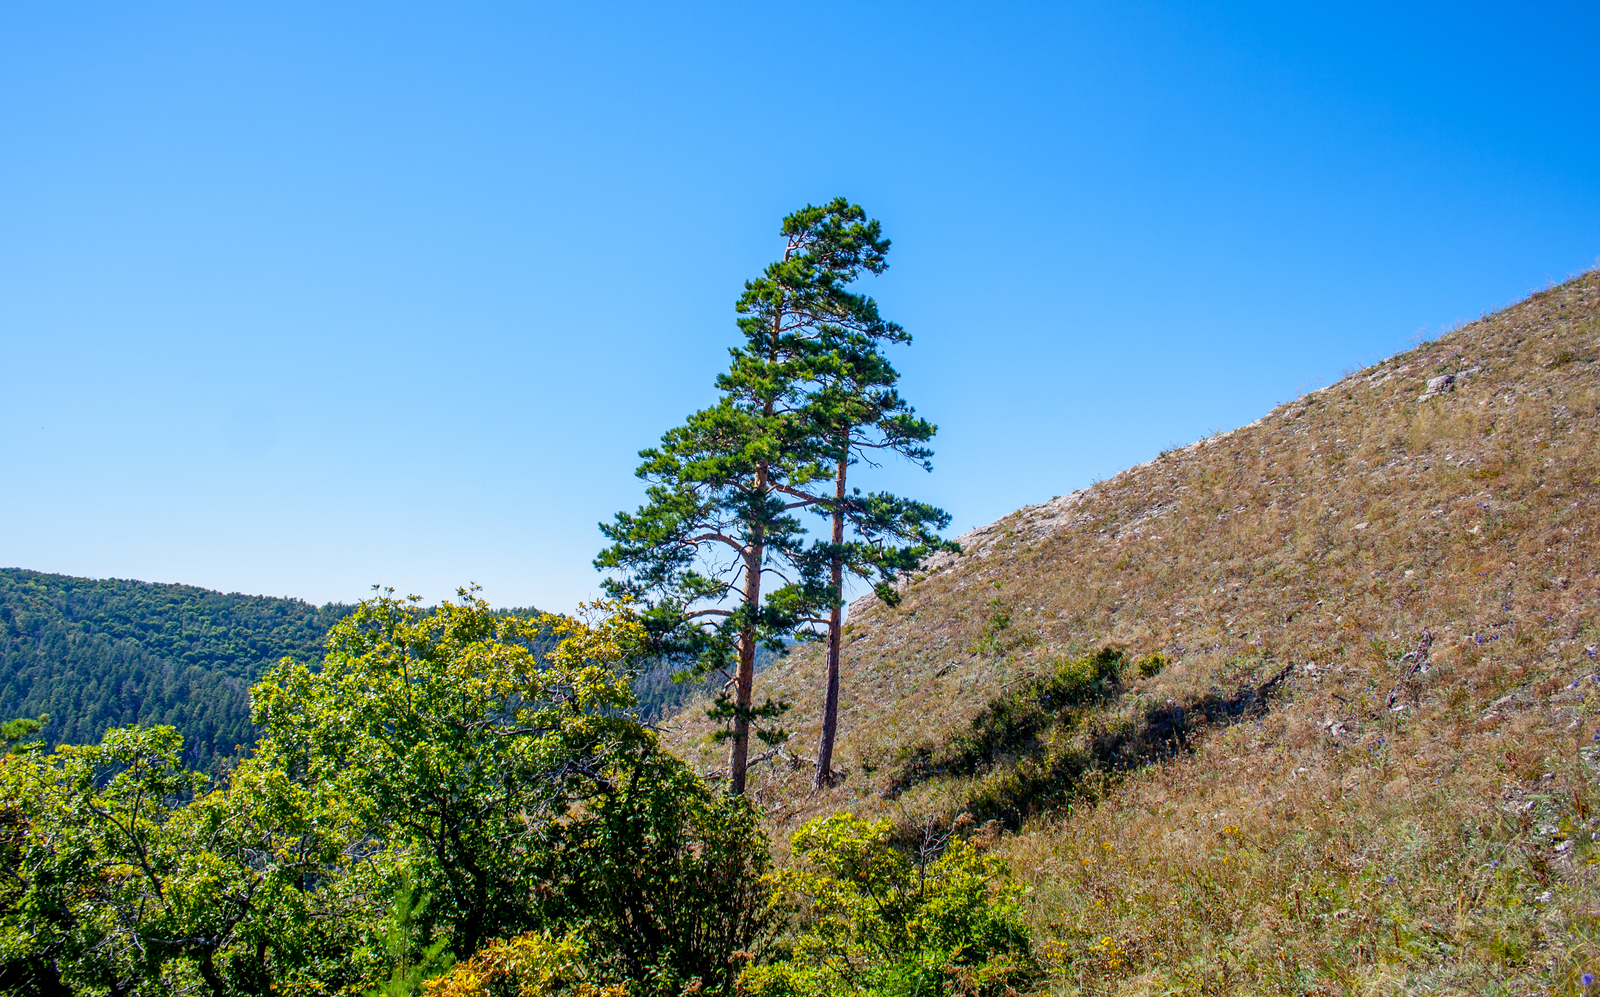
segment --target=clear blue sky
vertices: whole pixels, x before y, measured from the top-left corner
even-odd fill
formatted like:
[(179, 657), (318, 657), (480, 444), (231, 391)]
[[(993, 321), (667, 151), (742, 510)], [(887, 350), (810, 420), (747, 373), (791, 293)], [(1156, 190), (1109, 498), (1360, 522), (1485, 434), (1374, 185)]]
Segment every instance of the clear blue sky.
[(883, 219), (893, 268), (869, 288), (917, 340), (897, 355), (906, 395), (941, 427), (934, 474), (894, 472), (875, 480), (950, 508), (957, 532), (1112, 474), (1171, 445), (1253, 420), (1275, 404), (1596, 263), (1600, 245), (1600, 6), (1553, 5), (795, 4), (9, 4), (0, 5), (0, 565), (349, 601), (378, 581), (434, 599), (473, 579), (494, 602), (566, 609), (595, 589), (596, 522), (640, 501), (634, 454), (712, 396), (741, 284), (778, 252), (777, 219), (800, 204), (846, 194)]

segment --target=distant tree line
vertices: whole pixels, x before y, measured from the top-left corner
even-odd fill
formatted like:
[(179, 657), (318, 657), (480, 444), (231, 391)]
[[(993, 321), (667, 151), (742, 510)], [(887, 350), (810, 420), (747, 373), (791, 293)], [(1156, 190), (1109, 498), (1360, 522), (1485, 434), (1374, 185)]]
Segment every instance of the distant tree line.
[[(297, 599), (227, 594), (193, 586), (118, 579), (89, 579), (17, 569), (0, 569), (0, 718), (48, 718), (36, 736), (52, 744), (93, 744), (114, 727), (167, 725), (183, 736), (185, 766), (214, 775), (254, 744), (259, 732), (250, 719), (249, 686), (282, 657), (301, 663), (319, 662), (329, 628), (354, 610), (352, 605), (332, 603), (319, 607)], [(656, 660), (639, 663), (633, 685), (641, 716), (653, 721), (669, 718), (699, 694), (717, 696), (722, 680), (712, 675), (679, 682), (683, 665)], [(532, 606), (495, 610), (498, 615), (535, 619), (543, 613)], [(757, 659), (758, 670), (775, 656), (763, 648)]]
[(255, 741), (255, 729), (250, 721), (248, 687), (273, 663), (284, 657), (305, 663), (319, 660), (327, 630), (354, 608), (344, 604), (316, 606), (300, 600), (221, 593), (193, 586), (114, 579), (86, 579), (12, 568), (0, 570), (0, 717), (48, 717), (39, 737), (51, 743), (94, 744), (111, 727), (166, 724), (183, 734), (185, 764), (207, 772)]

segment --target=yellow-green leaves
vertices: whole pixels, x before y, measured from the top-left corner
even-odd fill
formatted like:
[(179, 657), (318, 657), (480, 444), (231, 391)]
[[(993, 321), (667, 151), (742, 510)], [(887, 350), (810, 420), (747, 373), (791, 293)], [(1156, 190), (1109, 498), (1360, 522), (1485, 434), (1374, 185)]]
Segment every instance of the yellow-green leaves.
[[(685, 764), (660, 750), (653, 733), (629, 714), (631, 661), (644, 641), (644, 625), (625, 604), (586, 605), (578, 617), (527, 619), (495, 611), (472, 592), (432, 610), (385, 593), (367, 602), (331, 632), (320, 666), (283, 661), (253, 691), (255, 717), (265, 730), (256, 753), (215, 788), (182, 766), (183, 741), (172, 728), (114, 730), (101, 745), (0, 754), (0, 980), (27, 973), (33, 993), (415, 994), (422, 981), (449, 968), (453, 955), (482, 955), (450, 980), (472, 994), (470, 974), (497, 966), (500, 982), (565, 994), (635, 979), (674, 996), (696, 979), (708, 990), (726, 989), (770, 927), (765, 843), (745, 802), (711, 793)], [(579, 934), (526, 934), (544, 928), (583, 933), (589, 978), (570, 973)]]
[(866, 822), (846, 812), (807, 823), (792, 839), (796, 865), (773, 875), (800, 926), (792, 962), (749, 972), (744, 982), (747, 993), (765, 995), (841, 993), (939, 995), (952, 988), (963, 993), (998, 994), (1027, 979), (1032, 969), (1026, 934), (1020, 922), (1020, 889), (1009, 878), (1002, 864), (959, 837), (950, 837), (940, 855), (928, 847), (909, 853), (895, 846), (888, 821)]
[(581, 936), (571, 933), (557, 937), (545, 932), (531, 932), (506, 940), (492, 942), (468, 961), (457, 965), (449, 975), (424, 983), (425, 997), (494, 997), (499, 994), (514, 993), (524, 997), (625, 997), (629, 990), (623, 985), (600, 986), (587, 981), (593, 974), (586, 945)]
[(327, 809), (344, 807), (374, 841), (410, 855), (424, 887), (439, 896), (435, 907), (459, 951), (471, 954), (483, 939), (531, 922), (537, 902), (532, 889), (559, 821), (607, 786), (616, 760), (653, 747), (654, 735), (625, 712), (632, 703), (630, 664), (644, 638), (639, 622), (626, 605), (606, 603), (583, 607), (581, 617), (521, 617), (494, 611), (474, 590), (462, 589), (457, 600), (428, 609), (386, 593), (373, 597), (331, 630), (322, 666), (311, 670), (285, 662), (253, 690), (255, 718), (265, 729), (258, 756), (301, 780)]

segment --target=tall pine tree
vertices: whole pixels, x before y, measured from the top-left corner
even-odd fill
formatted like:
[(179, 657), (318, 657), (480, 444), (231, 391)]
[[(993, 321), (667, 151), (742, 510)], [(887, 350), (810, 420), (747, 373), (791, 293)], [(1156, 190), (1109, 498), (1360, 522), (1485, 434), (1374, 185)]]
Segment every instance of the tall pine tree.
[[(932, 426), (916, 418), (892, 390), (897, 375), (878, 350), (879, 343), (907, 341), (901, 328), (880, 318), (875, 301), (849, 288), (861, 275), (882, 273), (889, 244), (861, 209), (842, 198), (795, 212), (783, 220), (784, 256), (747, 284), (736, 306), (744, 342), (730, 351), (731, 367), (716, 380), (720, 401), (664, 435), (660, 446), (642, 452), (638, 475), (650, 482), (645, 505), (600, 527), (612, 544), (596, 558), (596, 567), (620, 572), (606, 583), (611, 595), (639, 599), (660, 654), (693, 659), (698, 670), (721, 669), (730, 678), (712, 716), (729, 721), (729, 789), (744, 792), (751, 733), (776, 742), (783, 732), (755, 729), (755, 721), (776, 717), (783, 707), (770, 701), (754, 705), (754, 655), (759, 644), (780, 650), (789, 639), (829, 625), (835, 711), (837, 699), (837, 652), (844, 572), (876, 577), (880, 594), (889, 595), (896, 570), (910, 566), (948, 517), (933, 508), (883, 495), (847, 495), (844, 480), (848, 467), (873, 450), (891, 449), (925, 463)], [(797, 509), (820, 508), (835, 517), (833, 542), (808, 547)], [(844, 523), (852, 524), (852, 543), (844, 542)]]
[[(833, 494), (811, 496), (817, 510), (830, 519), (830, 541), (813, 546), (813, 557), (825, 564), (831, 606), (826, 631), (827, 653), (821, 728), (817, 750), (814, 789), (824, 788), (833, 782), (832, 758), (837, 732), (845, 573), (870, 581), (879, 599), (892, 606), (900, 601), (894, 586), (900, 572), (916, 568), (930, 551), (955, 548), (936, 534), (950, 523), (950, 514), (930, 505), (881, 492), (865, 494), (848, 488), (849, 469), (861, 461), (876, 466), (879, 457), (896, 453), (931, 471), (932, 450), (925, 445), (937, 431), (933, 424), (916, 416), (895, 389), (899, 374), (879, 350), (883, 342), (909, 343), (910, 338), (896, 325), (880, 322), (829, 328), (824, 338), (825, 353), (813, 364), (813, 387), (805, 413), (821, 449), (833, 466)], [(876, 305), (863, 296), (857, 309), (876, 318)]]
[[(613, 543), (596, 558), (597, 568), (617, 570), (621, 576), (608, 579), (607, 591), (646, 603), (644, 618), (662, 655), (693, 658), (698, 669), (720, 669), (731, 677), (712, 715), (728, 721), (730, 791), (744, 792), (753, 722), (775, 716), (781, 707), (768, 701), (756, 707), (753, 694), (755, 651), (761, 643), (778, 650), (806, 624), (827, 597), (807, 557), (805, 530), (793, 512), (803, 502), (787, 497), (781, 488), (804, 489), (825, 472), (803, 413), (810, 362), (817, 356), (818, 312), (875, 258), (873, 242), (831, 207), (805, 209), (784, 219), (785, 254), (746, 286), (736, 306), (745, 343), (731, 350), (731, 367), (717, 379), (720, 401), (664, 435), (660, 446), (642, 452), (638, 475), (650, 482), (646, 503), (634, 513), (620, 513), (600, 530)], [(778, 580), (775, 589), (765, 586), (769, 575)]]

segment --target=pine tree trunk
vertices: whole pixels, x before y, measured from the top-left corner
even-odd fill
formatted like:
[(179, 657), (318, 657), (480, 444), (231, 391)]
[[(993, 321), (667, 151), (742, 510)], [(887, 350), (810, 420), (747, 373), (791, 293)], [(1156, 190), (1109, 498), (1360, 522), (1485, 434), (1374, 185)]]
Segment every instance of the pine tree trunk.
[[(739, 642), (739, 663), (735, 681), (735, 697), (736, 711), (729, 755), (729, 791), (734, 795), (743, 795), (746, 789), (756, 633), (755, 617), (760, 608), (760, 592), (764, 553), (764, 530), (757, 524), (744, 556), (745, 584), (743, 605), (750, 615), (741, 631)], [(768, 359), (775, 362), (782, 325), (783, 310), (780, 306), (774, 317)], [(758, 464), (754, 487), (757, 495), (766, 496), (770, 485), (769, 467), (765, 462)], [(763, 405), (763, 418), (771, 418), (776, 407), (770, 397)], [(788, 260), (796, 248), (791, 242), (783, 259)]]
[(761, 530), (757, 529), (745, 556), (745, 585), (743, 597), (744, 606), (751, 614), (741, 632), (738, 646), (739, 660), (735, 681), (735, 706), (734, 728), (729, 751), (729, 793), (743, 795), (746, 788), (756, 635), (754, 615), (760, 605), (761, 570), (764, 553)]
[(752, 698), (755, 642), (753, 636), (741, 636), (739, 647), (739, 661), (735, 683), (735, 700), (737, 711), (734, 721), (734, 733), (730, 744), (729, 767), (729, 791), (736, 796), (745, 793), (747, 775), (751, 702)]
[(832, 756), (837, 730), (837, 717), (840, 676), (840, 660), (843, 610), (842, 594), (843, 557), (842, 553), (844, 513), (842, 508), (846, 489), (847, 457), (840, 457), (837, 470), (835, 503), (832, 521), (832, 542), (834, 549), (830, 566), (830, 579), (836, 602), (831, 613), (829, 626), (827, 668), (821, 731), (817, 753), (814, 788), (819, 791), (833, 783)]

